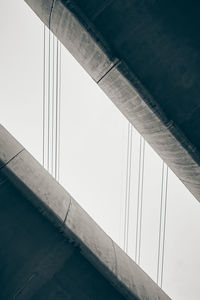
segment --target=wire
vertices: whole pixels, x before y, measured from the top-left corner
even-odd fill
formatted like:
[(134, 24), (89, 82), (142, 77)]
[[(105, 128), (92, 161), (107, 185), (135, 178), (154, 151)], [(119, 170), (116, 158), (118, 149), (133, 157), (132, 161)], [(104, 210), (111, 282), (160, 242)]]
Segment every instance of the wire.
[(160, 285), (162, 289), (163, 281), (164, 265), (165, 250), (165, 246), (166, 230), (166, 225), (167, 209), (167, 204), (168, 188), (168, 168), (167, 166), (166, 173), (166, 180), (165, 195), (165, 199), (164, 216), (164, 221), (163, 238), (163, 248), (162, 246), (163, 252), (162, 256), (161, 273), (161, 285)]
[(163, 202), (163, 193), (164, 177), (164, 160), (162, 163), (162, 173), (161, 190), (161, 197), (160, 208), (160, 212), (159, 229), (159, 233), (158, 250), (157, 267), (157, 283), (159, 283), (159, 274), (160, 276), (159, 272), (160, 262), (161, 244), (161, 239), (162, 223), (162, 218)]
[(59, 43), (57, 39), (57, 44), (56, 61), (56, 120), (55, 124), (56, 122), (55, 139), (55, 146), (56, 144), (55, 151), (55, 177), (57, 180), (57, 174), (58, 170), (57, 172), (58, 155), (58, 59), (59, 59), (58, 57)]
[(58, 154), (57, 171), (58, 169), (57, 175), (57, 179), (59, 182), (60, 172), (60, 128), (61, 112), (61, 44), (59, 41), (59, 93), (58, 102), (59, 100), (58, 107)]
[(143, 212), (143, 193), (144, 181), (144, 177), (145, 149), (145, 142), (142, 136), (140, 136), (140, 142), (139, 159), (139, 163), (138, 182), (138, 186), (137, 205), (136, 226), (136, 234), (135, 253), (135, 260), (138, 264), (140, 263), (141, 243), (142, 224)]
[(55, 128), (54, 119), (54, 101), (55, 103), (54, 96), (54, 80), (55, 82), (54, 74), (55, 60), (54, 62), (55, 50), (55, 38), (53, 34), (53, 51), (52, 55), (53, 59), (52, 62), (52, 109), (51, 113), (52, 119), (52, 136), (51, 159), (51, 173), (55, 178), (54, 169), (54, 146), (55, 148), (54, 133)]
[(162, 288), (163, 279), (164, 263), (165, 249), (165, 245), (166, 225), (167, 207), (167, 203), (168, 183), (168, 168), (163, 161), (162, 166), (162, 174), (161, 189), (161, 193), (160, 212), (159, 231), (158, 251), (157, 266), (157, 283), (158, 285), (159, 283)]
[(130, 206), (130, 196), (131, 178), (132, 159), (132, 126), (130, 122), (128, 122), (128, 130), (127, 149), (127, 155), (126, 174), (126, 180), (125, 199), (125, 204), (124, 223), (124, 249), (127, 253), (128, 249), (128, 245), (129, 229), (129, 224)]
[(131, 179), (132, 163), (132, 126), (130, 123), (130, 145), (129, 162), (129, 175), (128, 180), (129, 178), (128, 185), (128, 194), (127, 211), (127, 230), (126, 247), (126, 251), (128, 251), (129, 235), (129, 225), (130, 209), (130, 195), (131, 183)]
[(128, 194), (128, 178), (129, 162), (129, 149), (130, 145), (129, 147), (130, 141), (130, 124), (128, 121), (128, 130), (127, 145), (127, 149), (126, 166), (126, 181), (125, 198), (125, 208), (124, 225), (124, 250), (126, 250), (126, 234), (127, 218), (127, 202), (128, 198), (127, 200)]
[(136, 224), (136, 236), (135, 253), (135, 260), (137, 263), (137, 258), (138, 242), (138, 232), (139, 222), (138, 224), (139, 220), (139, 209), (140, 193), (140, 181), (141, 165), (141, 156), (142, 150), (141, 152), (142, 146), (142, 138), (140, 135), (140, 142), (139, 159), (139, 163), (138, 180), (138, 188), (137, 203), (137, 207)]
[(140, 264), (141, 248), (141, 244), (142, 228), (143, 211), (143, 194), (144, 178), (144, 167), (145, 151), (145, 141), (143, 138), (143, 145), (142, 162), (142, 176), (141, 174), (142, 178), (141, 189), (140, 208), (140, 218), (139, 235), (139, 242), (138, 259), (138, 264)]
[(50, 60), (51, 59), (50, 52), (50, 29), (49, 32), (49, 45), (48, 62), (48, 117), (47, 115), (48, 123), (48, 129), (47, 127), (48, 131), (47, 144), (47, 169), (49, 172), (49, 165), (50, 149), (50, 101), (51, 103), (50, 96), (50, 65), (51, 67)]
[(43, 31), (43, 36), (44, 40), (43, 47), (43, 148), (42, 161), (43, 167), (45, 164), (45, 98), (46, 94), (45, 91), (46, 71), (45, 73), (46, 66), (45, 62), (46, 52), (46, 27), (44, 24)]

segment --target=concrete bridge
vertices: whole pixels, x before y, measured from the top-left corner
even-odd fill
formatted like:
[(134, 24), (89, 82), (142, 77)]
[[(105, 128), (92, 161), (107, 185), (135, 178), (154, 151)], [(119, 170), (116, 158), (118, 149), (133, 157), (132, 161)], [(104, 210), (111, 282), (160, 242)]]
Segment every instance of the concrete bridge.
[[(200, 39), (198, 31), (200, 27), (198, 15), (200, 4), (196, 1), (177, 1), (99, 0), (27, 0), (27, 2), (41, 19), (73, 55), (127, 118), (145, 138), (193, 194), (200, 201), (200, 142), (200, 106), (199, 101), (200, 63)], [(2, 287), (0, 293), (1, 299), (151, 299), (168, 299), (170, 298), (114, 243), (79, 206), (76, 202), (32, 157), (2, 126), (0, 132), (0, 216), (1, 220), (0, 235), (1, 239), (0, 254)]]

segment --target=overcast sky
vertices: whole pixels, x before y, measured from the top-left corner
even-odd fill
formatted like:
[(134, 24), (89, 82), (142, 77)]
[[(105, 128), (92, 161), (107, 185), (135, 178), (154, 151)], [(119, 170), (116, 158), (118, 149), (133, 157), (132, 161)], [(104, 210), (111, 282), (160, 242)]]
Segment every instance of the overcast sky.
[[(68, 52), (62, 47), (61, 114), (61, 151), (60, 182), (107, 233), (122, 247), (123, 243), (123, 233), (126, 165), (127, 139), (127, 129), (128, 123), (124, 117)], [(43, 84), (43, 25), (23, 0), (9, 0), (0, 2), (0, 28), (1, 36), (0, 59), (0, 121), (41, 163), (42, 157), (42, 106)], [(199, 278), (200, 260), (200, 244), (199, 240), (200, 232), (200, 205), (170, 170), (169, 173), (166, 238), (163, 289), (175, 300), (200, 300), (200, 282)], [(141, 254), (141, 266), (154, 280), (156, 279), (161, 181), (162, 161), (150, 147), (146, 144), (144, 175), (144, 187)], [(128, 255), (134, 257), (135, 242), (136, 208), (138, 176), (139, 148), (139, 135), (134, 129), (133, 140), (131, 190), (129, 241)]]

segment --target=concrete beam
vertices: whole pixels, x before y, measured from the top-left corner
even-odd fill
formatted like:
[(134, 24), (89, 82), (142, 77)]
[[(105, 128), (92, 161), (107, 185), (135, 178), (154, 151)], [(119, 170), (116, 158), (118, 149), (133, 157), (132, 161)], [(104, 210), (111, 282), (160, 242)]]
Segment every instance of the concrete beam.
[(114, 0), (70, 0), (66, 1), (60, 0), (27, 0), (29, 4), (45, 24), (49, 24), (52, 31), (106, 93), (120, 110), (182, 181), (198, 200), (200, 200), (200, 110), (199, 98), (200, 66), (200, 46), (198, 29), (200, 25), (200, 21), (196, 13), (200, 8), (200, 3), (194, 0), (189, 2), (179, 0), (175, 1), (163, 1)]
[[(17, 297), (17, 299), (28, 299), (32, 297), (39, 299), (122, 299), (142, 300), (149, 299), (169, 300), (170, 298), (134, 263), (100, 228), (75, 201), (25, 149), (20, 152), (16, 152), (6, 165), (0, 169), (0, 215), (1, 223), (0, 234), (1, 244), (0, 248), (1, 284), (0, 295), (1, 299), (8, 299)], [(0, 125), (0, 144), (4, 145), (0, 154), (0, 161), (8, 152), (14, 138)], [(63, 297), (57, 298), (60, 292)], [(77, 284), (73, 281), (76, 276)]]

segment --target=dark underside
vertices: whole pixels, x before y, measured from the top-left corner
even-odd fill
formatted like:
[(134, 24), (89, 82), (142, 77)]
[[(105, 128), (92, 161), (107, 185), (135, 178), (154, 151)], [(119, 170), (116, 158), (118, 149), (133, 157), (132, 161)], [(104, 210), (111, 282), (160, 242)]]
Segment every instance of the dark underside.
[(90, 299), (125, 299), (83, 256), (79, 248), (69, 242), (60, 231), (46, 219), (9, 181), (5, 176), (0, 173), (0, 276), (0, 281), (1, 285), (0, 292), (0, 299), (4, 300), (11, 299), (25, 300), (30, 299), (49, 299), (56, 300), (79, 299), (83, 300)]

